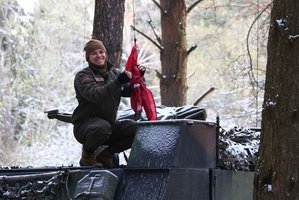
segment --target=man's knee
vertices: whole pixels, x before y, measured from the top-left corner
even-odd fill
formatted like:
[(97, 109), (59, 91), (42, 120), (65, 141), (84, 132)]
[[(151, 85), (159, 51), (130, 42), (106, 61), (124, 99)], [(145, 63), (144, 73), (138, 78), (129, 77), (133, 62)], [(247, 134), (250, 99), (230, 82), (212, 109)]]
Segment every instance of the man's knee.
[(133, 138), (137, 130), (137, 122), (133, 120), (125, 119), (126, 120), (122, 120), (118, 121), (118, 122), (114, 128), (113, 128), (115, 132), (121, 132), (122, 136), (128, 137), (132, 137), (133, 135)]
[(106, 141), (110, 138), (111, 134), (111, 126), (107, 121), (101, 120), (97, 120), (97, 122), (95, 121), (89, 124), (86, 128), (86, 135), (85, 133), (86, 139), (84, 144), (84, 148), (91, 150), (95, 150), (98, 146), (105, 144)]
[(86, 135), (87, 137), (91, 137), (103, 140), (107, 140), (111, 134), (111, 127), (109, 123), (107, 122), (102, 122), (100, 123), (93, 123), (88, 126), (86, 130)]

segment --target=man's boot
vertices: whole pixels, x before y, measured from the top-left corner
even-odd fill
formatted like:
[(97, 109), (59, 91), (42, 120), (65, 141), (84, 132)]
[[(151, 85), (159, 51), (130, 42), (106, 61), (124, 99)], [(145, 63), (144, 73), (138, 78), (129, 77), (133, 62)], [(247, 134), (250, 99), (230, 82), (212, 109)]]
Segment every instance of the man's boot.
[(105, 149), (99, 153), (96, 157), (96, 162), (100, 163), (104, 166), (102, 167), (108, 168), (112, 168), (113, 166), (113, 154), (111, 153), (106, 149)]
[(93, 166), (100, 167), (104, 166), (102, 164), (97, 162), (95, 157), (95, 153), (92, 153), (88, 152), (82, 148), (82, 156), (79, 162), (80, 166)]

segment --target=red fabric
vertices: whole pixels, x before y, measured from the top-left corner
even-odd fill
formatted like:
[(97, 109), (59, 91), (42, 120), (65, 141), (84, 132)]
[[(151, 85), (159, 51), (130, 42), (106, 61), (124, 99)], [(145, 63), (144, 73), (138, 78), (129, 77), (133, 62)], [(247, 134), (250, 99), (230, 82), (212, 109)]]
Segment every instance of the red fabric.
[(131, 53), (128, 58), (126, 65), (125, 70), (132, 72), (132, 80), (129, 82), (133, 89), (130, 97), (131, 103), (131, 108), (136, 112), (134, 113), (141, 112), (143, 107), (148, 120), (157, 120), (157, 115), (155, 102), (152, 94), (150, 90), (145, 86), (143, 82), (144, 78), (141, 74), (139, 69), (137, 67), (138, 54), (136, 46), (136, 44), (134, 41), (134, 45), (132, 48)]

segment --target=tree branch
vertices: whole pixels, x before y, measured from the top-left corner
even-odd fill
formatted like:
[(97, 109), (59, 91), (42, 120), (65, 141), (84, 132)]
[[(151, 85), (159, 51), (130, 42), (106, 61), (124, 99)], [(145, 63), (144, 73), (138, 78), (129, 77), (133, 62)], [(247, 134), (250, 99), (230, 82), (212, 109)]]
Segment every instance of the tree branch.
[(197, 45), (192, 45), (187, 51), (187, 55), (188, 55), (194, 50), (197, 48)]
[(192, 9), (196, 7), (199, 3), (203, 1), (204, 0), (198, 0), (194, 2), (187, 10), (187, 14), (192, 11)]
[(167, 14), (167, 11), (163, 9), (159, 3), (157, 1), (153, 0), (152, 0), (154, 3), (161, 11), (162, 12), (165, 14)]
[(188, 79), (194, 75), (195, 75), (195, 74), (194, 70), (192, 73), (188, 74), (186, 78)]
[(149, 20), (146, 21), (149, 23), (149, 24), (152, 30), (153, 31), (157, 41), (158, 41), (158, 42), (161, 47), (162, 42), (161, 39), (156, 32), (154, 26), (153, 26), (151, 18), (149, 12), (148, 14)]
[(249, 41), (250, 34), (253, 27), (253, 26), (264, 12), (271, 6), (273, 2), (272, 2), (268, 4), (269, 5), (265, 7), (257, 16), (252, 23), (248, 31), (246, 39), (247, 54), (249, 59), (250, 74), (253, 79), (253, 82), (255, 82), (256, 86), (259, 87), (258, 81), (256, 79), (253, 73), (253, 68), (252, 57), (250, 52)]
[(131, 26), (133, 29), (134, 30), (143, 36), (151, 42), (158, 48), (161, 50), (159, 51), (163, 51), (163, 50), (162, 46), (161, 46), (155, 42), (155, 41), (145, 34), (139, 30), (135, 28), (135, 27), (131, 25)]
[(155, 70), (156, 72), (157, 77), (161, 80), (165, 81), (167, 79), (157, 70)]
[(211, 87), (211, 88), (198, 98), (193, 104), (195, 106), (196, 106), (210, 93), (215, 90), (215, 87)]

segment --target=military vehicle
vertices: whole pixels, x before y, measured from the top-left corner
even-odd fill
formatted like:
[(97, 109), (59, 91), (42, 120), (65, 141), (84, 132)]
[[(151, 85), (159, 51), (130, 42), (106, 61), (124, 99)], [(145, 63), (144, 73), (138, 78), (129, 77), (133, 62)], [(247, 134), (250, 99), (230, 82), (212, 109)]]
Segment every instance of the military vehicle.
[[(71, 199), (110, 200), (251, 200), (253, 191), (254, 159), (254, 149), (245, 149), (251, 156), (244, 157), (235, 162), (234, 158), (230, 158), (223, 147), (226, 143), (220, 141), (224, 136), (221, 131), (218, 118), (213, 122), (206, 121), (206, 110), (191, 106), (172, 108), (170, 116), (160, 116), (158, 121), (139, 120), (137, 133), (126, 165), (119, 165), (116, 155), (115, 167), (110, 169), (91, 167), (77, 167), (73, 166), (65, 167), (21, 168), (4, 168), (0, 170), (0, 199), (33, 199), (48, 199), (67, 200)], [(51, 119), (57, 119), (67, 123), (71, 123), (71, 114), (62, 113), (57, 110), (47, 111), (47, 116)], [(127, 111), (124, 115), (120, 115), (119, 118), (132, 117), (132, 113)], [(244, 168), (240, 167), (242, 162), (246, 164)], [(235, 164), (240, 163), (239, 168)]]

